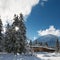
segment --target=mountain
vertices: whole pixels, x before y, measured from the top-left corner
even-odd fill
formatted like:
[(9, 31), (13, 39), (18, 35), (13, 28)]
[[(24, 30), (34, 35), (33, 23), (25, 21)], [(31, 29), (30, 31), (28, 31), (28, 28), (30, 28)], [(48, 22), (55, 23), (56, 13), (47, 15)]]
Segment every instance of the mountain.
[(42, 41), (43, 44), (47, 42), (48, 46), (51, 47), (55, 47), (56, 45), (56, 40), (59, 38), (57, 36), (49, 34), (50, 35), (41, 36), (34, 41), (33, 42), (34, 45), (37, 40), (37, 43), (41, 43)]

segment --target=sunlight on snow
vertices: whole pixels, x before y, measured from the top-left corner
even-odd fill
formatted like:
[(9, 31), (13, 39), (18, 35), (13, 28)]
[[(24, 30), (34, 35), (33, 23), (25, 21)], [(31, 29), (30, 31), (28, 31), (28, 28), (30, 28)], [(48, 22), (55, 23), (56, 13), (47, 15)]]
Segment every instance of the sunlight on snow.
[(16, 26), (15, 29), (17, 32), (19, 29), (19, 27)]

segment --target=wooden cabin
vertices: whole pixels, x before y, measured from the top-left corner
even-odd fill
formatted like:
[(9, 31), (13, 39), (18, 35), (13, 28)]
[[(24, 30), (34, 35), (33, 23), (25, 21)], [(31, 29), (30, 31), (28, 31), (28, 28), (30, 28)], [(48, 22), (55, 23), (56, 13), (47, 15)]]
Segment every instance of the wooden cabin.
[(54, 48), (50, 48), (41, 46), (31, 46), (30, 48), (35, 52), (54, 52), (56, 50)]

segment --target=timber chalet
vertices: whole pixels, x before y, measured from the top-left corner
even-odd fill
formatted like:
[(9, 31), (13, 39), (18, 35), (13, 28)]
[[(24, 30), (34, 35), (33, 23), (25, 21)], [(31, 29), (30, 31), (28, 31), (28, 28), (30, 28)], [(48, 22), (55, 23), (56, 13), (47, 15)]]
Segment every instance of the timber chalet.
[(54, 48), (50, 48), (45, 46), (41, 46), (35, 45), (34, 46), (30, 46), (31, 49), (35, 52), (54, 52), (56, 50)]

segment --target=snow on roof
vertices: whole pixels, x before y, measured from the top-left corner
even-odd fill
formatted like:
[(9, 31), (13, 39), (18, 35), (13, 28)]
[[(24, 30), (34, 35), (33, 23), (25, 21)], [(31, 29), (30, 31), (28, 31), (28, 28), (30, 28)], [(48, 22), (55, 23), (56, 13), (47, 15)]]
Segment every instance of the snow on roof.
[(49, 49), (54, 50), (56, 49), (50, 47), (44, 46), (34, 45), (30, 47), (32, 48), (36, 48), (40, 47)]

